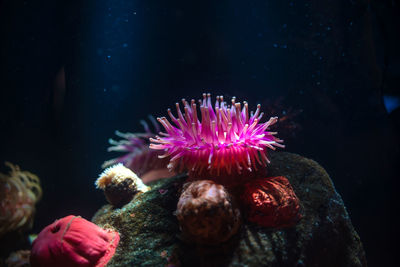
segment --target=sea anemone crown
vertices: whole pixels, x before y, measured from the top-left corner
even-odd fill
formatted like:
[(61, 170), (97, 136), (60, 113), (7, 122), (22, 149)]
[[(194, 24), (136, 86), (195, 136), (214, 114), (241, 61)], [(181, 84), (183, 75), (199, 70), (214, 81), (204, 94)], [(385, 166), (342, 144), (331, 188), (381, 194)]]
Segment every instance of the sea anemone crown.
[(217, 96), (214, 108), (212, 106), (210, 94), (203, 94), (203, 100), (199, 100), (201, 119), (198, 118), (196, 100), (187, 101), (183, 98), (184, 114), (180, 108), (179, 103), (175, 103), (178, 116), (176, 118), (168, 108), (168, 114), (175, 126), (170, 123), (165, 117), (157, 118), (165, 129), (166, 133), (162, 132), (154, 138), (150, 138), (150, 148), (167, 152), (161, 158), (171, 156), (168, 169), (181, 171), (188, 170), (191, 176), (201, 175), (203, 171), (214, 175), (225, 174), (229, 175), (255, 171), (261, 166), (265, 166), (269, 161), (266, 154), (266, 148), (284, 147), (281, 140), (275, 137), (276, 132), (268, 131), (269, 127), (277, 122), (278, 117), (272, 117), (266, 122), (260, 123), (263, 116), (261, 105), (257, 105), (256, 111), (249, 114), (248, 102), (237, 103), (234, 96), (231, 101), (232, 105), (227, 105), (222, 96)]

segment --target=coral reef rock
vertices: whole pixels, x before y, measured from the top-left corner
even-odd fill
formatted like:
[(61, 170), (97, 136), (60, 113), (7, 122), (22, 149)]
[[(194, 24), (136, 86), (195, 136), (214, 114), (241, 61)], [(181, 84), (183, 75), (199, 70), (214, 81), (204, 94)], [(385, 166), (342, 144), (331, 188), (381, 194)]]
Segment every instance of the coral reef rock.
[(353, 227), (340, 195), (336, 192), (331, 180), (325, 170), (316, 162), (294, 154), (282, 152), (271, 153), (271, 163), (268, 167), (268, 176), (284, 176), (288, 179), (300, 201), (302, 218), (295, 226), (281, 229), (277, 229), (261, 227), (246, 220), (236, 235), (226, 242), (217, 246), (189, 244), (183, 242), (180, 238), (179, 224), (174, 214), (179, 197), (181, 188), (187, 176), (179, 176), (159, 180), (151, 184), (151, 190), (139, 196), (130, 203), (119, 209), (115, 209), (110, 205), (105, 205), (94, 215), (93, 222), (101, 226), (110, 225), (119, 231), (121, 239), (115, 255), (107, 265), (110, 266), (261, 266), (366, 266), (366, 257), (359, 237)]

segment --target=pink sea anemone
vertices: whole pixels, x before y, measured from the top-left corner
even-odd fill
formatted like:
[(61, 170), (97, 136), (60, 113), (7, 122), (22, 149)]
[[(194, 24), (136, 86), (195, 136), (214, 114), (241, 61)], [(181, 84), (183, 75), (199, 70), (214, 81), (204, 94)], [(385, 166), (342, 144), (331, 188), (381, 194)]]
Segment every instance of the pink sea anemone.
[(177, 102), (176, 106), (178, 117), (176, 118), (168, 108), (168, 113), (174, 125), (172, 125), (165, 117), (157, 118), (167, 132), (151, 139), (150, 149), (164, 150), (165, 154), (158, 157), (162, 158), (170, 157), (168, 168), (177, 172), (188, 171), (191, 177), (199, 177), (203, 175), (225, 176), (229, 177), (252, 173), (264, 168), (269, 161), (267, 157), (267, 147), (274, 150), (276, 146), (283, 148), (282, 141), (273, 135), (277, 133), (268, 131), (269, 127), (277, 122), (278, 117), (271, 117), (267, 122), (261, 123), (263, 115), (259, 104), (255, 112), (249, 113), (248, 102), (237, 103), (234, 96), (231, 105), (227, 105), (222, 96), (217, 96), (214, 108), (212, 107), (210, 94), (203, 94), (203, 100), (199, 100), (201, 120), (198, 118), (197, 107), (193, 99), (190, 103), (183, 99), (184, 112), (183, 114)]
[[(141, 133), (124, 133), (117, 131), (115, 132), (118, 137), (123, 138), (120, 140), (109, 139), (109, 142), (112, 146), (108, 148), (109, 152), (114, 151), (127, 153), (122, 156), (104, 162), (102, 166), (104, 168), (109, 167), (116, 164), (121, 163), (126, 167), (130, 169), (141, 178), (144, 183), (147, 183), (160, 178), (165, 178), (173, 176), (175, 173), (168, 172), (166, 167), (168, 163), (168, 159), (160, 159), (159, 156), (163, 153), (160, 151), (149, 149), (149, 138), (156, 136), (151, 130), (149, 124), (145, 121), (141, 119), (141, 124), (143, 125), (145, 132)], [(152, 116), (148, 116), (152, 123), (153, 127), (156, 132), (160, 132), (160, 126)]]

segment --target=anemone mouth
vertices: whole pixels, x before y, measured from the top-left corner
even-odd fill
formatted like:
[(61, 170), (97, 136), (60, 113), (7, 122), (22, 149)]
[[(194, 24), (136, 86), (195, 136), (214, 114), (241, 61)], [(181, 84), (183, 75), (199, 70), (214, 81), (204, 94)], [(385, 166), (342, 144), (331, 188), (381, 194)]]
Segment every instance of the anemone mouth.
[(275, 150), (275, 147), (284, 147), (281, 140), (274, 136), (276, 132), (268, 131), (270, 126), (278, 121), (278, 117), (272, 117), (264, 123), (259, 123), (264, 115), (261, 111), (261, 105), (257, 105), (256, 111), (249, 114), (248, 102), (237, 103), (235, 96), (231, 101), (231, 106), (224, 102), (223, 96), (217, 96), (214, 107), (211, 105), (211, 94), (203, 94), (203, 99), (199, 101), (199, 110), (194, 100), (188, 101), (182, 98), (183, 108), (183, 113), (178, 102), (176, 106), (177, 116), (176, 118), (168, 108), (168, 114), (172, 123), (165, 117), (157, 119), (167, 132), (161, 132), (156, 136), (150, 139), (150, 149), (164, 150), (165, 154), (158, 156), (162, 158), (170, 157), (170, 161), (168, 166), (170, 170), (181, 172), (186, 171), (194, 175), (205, 173), (216, 175), (226, 174), (231, 175), (257, 171), (259, 167), (264, 167), (269, 161), (266, 152), (267, 148)]

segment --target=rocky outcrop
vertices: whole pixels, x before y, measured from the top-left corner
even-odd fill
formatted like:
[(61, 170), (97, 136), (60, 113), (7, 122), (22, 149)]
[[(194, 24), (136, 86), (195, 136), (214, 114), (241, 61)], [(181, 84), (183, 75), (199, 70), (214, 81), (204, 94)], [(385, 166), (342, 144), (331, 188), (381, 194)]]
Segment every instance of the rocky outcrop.
[(295, 154), (279, 152), (271, 154), (271, 163), (268, 167), (268, 176), (283, 176), (287, 177), (300, 201), (302, 218), (294, 227), (279, 229), (264, 228), (248, 222), (244, 219), (243, 225), (236, 235), (226, 242), (217, 246), (209, 246), (184, 243), (180, 238), (180, 232), (178, 222), (174, 214), (179, 197), (180, 189), (186, 178), (181, 176), (160, 180), (151, 184), (151, 190), (134, 198), (130, 203), (119, 209), (113, 209), (111, 205), (106, 205), (99, 210), (93, 218), (93, 222), (102, 226), (109, 224), (120, 232), (121, 239), (115, 255), (108, 266), (247, 266), (366, 266), (365, 254), (359, 237), (353, 227), (340, 195), (336, 191), (328, 174), (318, 163)]

